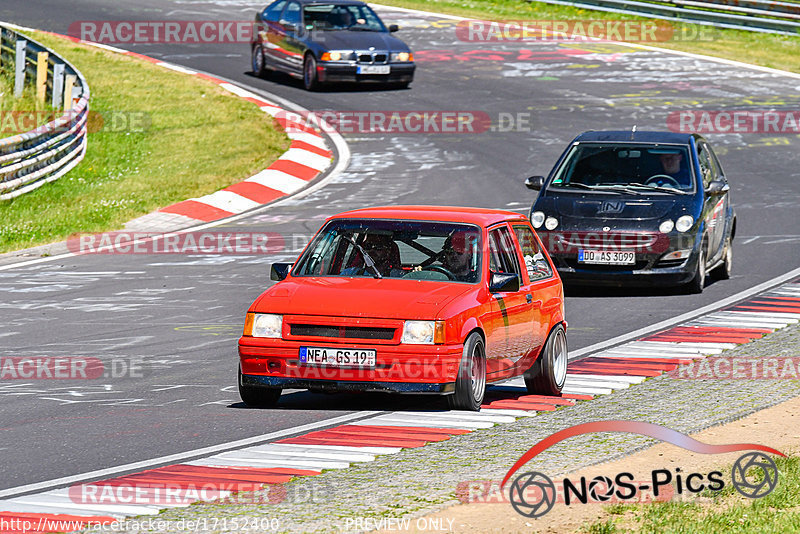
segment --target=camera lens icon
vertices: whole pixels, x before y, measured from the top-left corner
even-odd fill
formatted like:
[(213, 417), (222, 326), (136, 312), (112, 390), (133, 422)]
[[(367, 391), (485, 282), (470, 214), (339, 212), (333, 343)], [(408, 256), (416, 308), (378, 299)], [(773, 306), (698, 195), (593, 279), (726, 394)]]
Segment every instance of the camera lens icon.
[(735, 489), (744, 496), (753, 499), (765, 497), (771, 493), (778, 484), (778, 470), (776, 465), (770, 457), (760, 452), (751, 452), (741, 456), (734, 464), (732, 470), (732, 482)]
[(546, 514), (554, 506), (556, 499), (556, 488), (551, 479), (542, 473), (538, 472), (528, 472), (520, 475), (513, 482), (510, 488), (510, 501), (513, 508), (520, 514), (526, 517), (537, 518)]

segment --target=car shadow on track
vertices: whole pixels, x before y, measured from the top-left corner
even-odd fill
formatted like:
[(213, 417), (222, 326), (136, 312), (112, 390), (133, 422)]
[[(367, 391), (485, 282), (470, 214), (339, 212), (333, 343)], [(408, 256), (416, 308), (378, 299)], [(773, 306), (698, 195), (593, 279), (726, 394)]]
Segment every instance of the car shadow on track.
[[(365, 83), (338, 83), (336, 84), (324, 84), (317, 88), (314, 92), (319, 93), (344, 93), (402, 91), (411, 89), (397, 84)], [(284, 73), (278, 72), (271, 72), (262, 77), (257, 76), (253, 71), (247, 71), (242, 74), (256, 79), (304, 90), (303, 84), (302, 80), (290, 76)]]
[[(445, 398), (433, 395), (400, 395), (396, 394), (367, 392), (361, 393), (320, 393), (296, 390), (282, 394), (275, 409), (280, 410), (373, 411), (424, 410), (448, 410), (448, 406)], [(251, 408), (240, 402), (226, 406), (235, 409), (258, 410), (260, 408)]]
[[(564, 282), (565, 297), (582, 298), (616, 298), (639, 297), (666, 296), (690, 296), (682, 286), (625, 287), (627, 286), (603, 286), (571, 283), (569, 282)], [(705, 289), (708, 288), (719, 280), (709, 277), (706, 282)]]

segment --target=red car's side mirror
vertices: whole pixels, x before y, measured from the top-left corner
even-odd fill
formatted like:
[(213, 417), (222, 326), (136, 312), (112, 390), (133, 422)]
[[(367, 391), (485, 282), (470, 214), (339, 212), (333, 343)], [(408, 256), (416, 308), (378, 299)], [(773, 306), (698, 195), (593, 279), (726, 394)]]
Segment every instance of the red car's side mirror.
[(491, 272), (491, 276), (489, 288), (491, 293), (506, 292), (514, 292), (519, 291), (520, 285), (520, 277), (514, 273)]

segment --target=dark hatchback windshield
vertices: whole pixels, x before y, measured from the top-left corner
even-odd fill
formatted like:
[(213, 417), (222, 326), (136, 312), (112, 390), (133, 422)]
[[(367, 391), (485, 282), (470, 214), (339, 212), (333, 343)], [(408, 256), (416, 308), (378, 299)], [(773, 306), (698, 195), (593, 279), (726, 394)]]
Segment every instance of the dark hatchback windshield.
[(325, 31), (339, 31), (343, 30), (356, 31), (369, 31), (384, 32), (388, 31), (379, 17), (372, 9), (365, 5), (333, 4), (312, 4), (304, 7), (304, 22), (307, 29)]
[(658, 145), (607, 143), (580, 143), (572, 147), (549, 187), (553, 189), (607, 190), (648, 191), (659, 191), (669, 193), (688, 193), (694, 190), (694, 175), (687, 147), (678, 145)]
[(309, 245), (292, 272), (292, 276), (318, 276), (361, 277), (448, 281), (475, 283), (480, 280), (481, 267), (481, 230), (475, 225), (425, 221), (372, 220), (361, 219), (330, 221)]

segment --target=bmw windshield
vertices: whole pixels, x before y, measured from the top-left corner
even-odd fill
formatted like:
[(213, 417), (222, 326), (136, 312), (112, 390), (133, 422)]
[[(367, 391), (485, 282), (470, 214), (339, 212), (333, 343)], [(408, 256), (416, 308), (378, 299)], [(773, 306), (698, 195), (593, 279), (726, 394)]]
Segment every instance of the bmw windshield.
[(304, 21), (307, 29), (322, 31), (365, 31), (384, 32), (388, 31), (378, 15), (369, 7), (365, 5), (341, 4), (313, 4), (304, 7)]
[(653, 191), (675, 194), (690, 194), (694, 189), (695, 180), (688, 148), (680, 145), (658, 145), (607, 143), (580, 143), (573, 146), (561, 165), (548, 188), (557, 190), (572, 189), (580, 190), (613, 191), (635, 194)]

